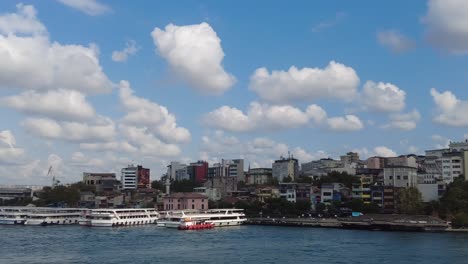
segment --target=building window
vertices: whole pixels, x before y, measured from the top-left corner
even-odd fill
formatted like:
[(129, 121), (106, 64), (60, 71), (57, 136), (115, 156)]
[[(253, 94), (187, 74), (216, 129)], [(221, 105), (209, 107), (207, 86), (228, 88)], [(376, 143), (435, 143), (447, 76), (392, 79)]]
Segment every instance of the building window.
[(393, 178), (393, 176), (389, 176), (389, 179), (392, 180)]
[(195, 209), (195, 207), (193, 203), (192, 205), (192, 209)]
[(404, 180), (408, 180), (408, 176), (404, 176), (404, 178), (403, 176)]
[(204, 209), (204, 204), (202, 204), (201, 207), (201, 209)]
[(180, 204), (178, 204), (178, 210), (180, 210)]
[(400, 180), (401, 178), (401, 176), (399, 174), (397, 177), (397, 180)]
[(194, 200), (192, 200), (192, 203), (194, 203)]

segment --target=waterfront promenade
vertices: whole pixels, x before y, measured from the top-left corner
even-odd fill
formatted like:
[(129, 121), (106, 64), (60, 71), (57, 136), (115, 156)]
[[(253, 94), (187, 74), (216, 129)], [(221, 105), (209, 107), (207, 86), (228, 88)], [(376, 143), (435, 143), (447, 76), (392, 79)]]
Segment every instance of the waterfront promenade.
[(371, 230), (394, 231), (424, 231), (433, 232), (448, 231), (449, 225), (444, 221), (434, 217), (428, 216), (389, 215), (378, 215), (376, 214), (357, 217), (339, 218), (314, 218), (310, 217), (302, 218), (249, 218), (246, 224), (251, 225), (263, 225), (286, 226), (311, 227), (332, 228), (355, 229)]

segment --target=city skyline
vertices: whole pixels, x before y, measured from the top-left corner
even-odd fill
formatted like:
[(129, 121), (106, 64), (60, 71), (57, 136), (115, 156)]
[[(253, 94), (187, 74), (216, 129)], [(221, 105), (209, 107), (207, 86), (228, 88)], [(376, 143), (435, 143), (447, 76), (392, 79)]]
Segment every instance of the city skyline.
[(364, 1), (359, 4), (339, 1), (316, 2), (296, 1), (285, 3), (266, 1), (247, 2), (189, 1), (183, 3), (139, 3), (87, 0), (60, 0), (56, 1), (4, 1), (0, 3), (0, 119), (0, 184), (48, 184), (47, 170), (53, 165), (57, 178), (66, 183), (80, 180), (84, 171), (118, 172), (129, 164), (140, 164), (151, 169), (151, 179), (160, 178), (170, 161), (190, 162), (204, 159), (211, 164), (222, 159), (242, 158), (252, 167), (270, 167), (273, 161), (290, 153), (303, 162), (329, 157), (336, 158), (349, 151), (358, 152), (362, 159), (372, 156), (395, 156), (405, 154), (423, 154), (424, 150), (448, 147), (449, 140), (460, 141), (468, 138), (467, 94), (468, 72), (466, 61), (468, 50), (468, 2), (461, 0), (396, 1), (382, 3)]

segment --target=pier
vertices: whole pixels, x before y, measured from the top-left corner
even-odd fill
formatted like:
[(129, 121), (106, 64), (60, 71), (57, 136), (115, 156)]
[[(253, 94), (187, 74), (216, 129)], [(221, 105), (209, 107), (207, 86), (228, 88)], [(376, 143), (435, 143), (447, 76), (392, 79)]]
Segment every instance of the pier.
[(262, 225), (285, 226), (308, 227), (331, 228), (353, 229), (366, 230), (393, 231), (435, 232), (447, 231), (449, 226), (446, 222), (437, 218), (428, 216), (389, 215), (366, 215), (366, 216), (342, 218), (274, 218), (249, 218), (246, 223), (249, 225)]

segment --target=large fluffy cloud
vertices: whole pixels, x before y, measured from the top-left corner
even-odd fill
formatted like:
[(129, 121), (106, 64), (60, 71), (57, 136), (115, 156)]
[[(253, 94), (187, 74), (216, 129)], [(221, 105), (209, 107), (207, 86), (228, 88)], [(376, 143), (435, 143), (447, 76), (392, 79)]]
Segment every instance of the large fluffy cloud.
[(4, 131), (0, 131), (0, 164), (16, 163), (20, 158), (24, 157), (25, 152), (22, 148), (18, 148), (14, 145), (16, 145), (16, 140), (13, 134), (10, 130), (2, 130)]
[(414, 47), (415, 43), (414, 41), (395, 30), (388, 30), (384, 31), (379, 31), (377, 34), (377, 39), (380, 44), (395, 53), (401, 53), (406, 51)]
[(78, 10), (86, 14), (93, 16), (100, 15), (110, 11), (109, 7), (101, 3), (100, 3), (96, 0), (57, 0), (60, 2), (70, 7)]
[(362, 101), (365, 106), (371, 110), (383, 112), (397, 112), (403, 110), (405, 106), (405, 102), (406, 92), (402, 90), (395, 85), (390, 83), (386, 83), (380, 82), (376, 83), (372, 81), (367, 81), (364, 86), (362, 94)]
[(428, 0), (428, 11), (422, 21), (427, 27), (427, 32), (426, 32), (428, 40), (437, 47), (448, 50), (453, 53), (462, 54), (468, 53), (468, 1), (464, 0)]
[(137, 127), (122, 125), (120, 125), (119, 129), (122, 135), (132, 144), (138, 147), (139, 151), (142, 155), (151, 156), (157, 156), (170, 157), (180, 155), (181, 151), (178, 145), (172, 144), (168, 144), (163, 142), (153, 135), (148, 129), (141, 127)]
[(415, 109), (412, 111), (407, 113), (403, 113), (391, 114), (390, 117), (390, 123), (386, 125), (382, 126), (385, 128), (395, 128), (401, 130), (411, 130), (415, 129), (418, 121), (420, 120), (421, 116), (419, 112)]
[(0, 88), (11, 88), (36, 90), (67, 89), (81, 91), (87, 93), (99, 93), (111, 91), (112, 84), (103, 72), (98, 59), (98, 52), (96, 47), (92, 45), (88, 47), (77, 45), (63, 45), (57, 42), (51, 42), (46, 29), (36, 17), (36, 11), (33, 6), (19, 4), (17, 13), (0, 15)]
[(353, 68), (347, 66), (343, 64), (332, 61), (323, 69), (317, 68), (305, 68), (299, 69), (292, 65), (288, 71), (272, 71), (271, 73), (265, 68), (260, 68), (255, 71), (250, 79), (250, 88), (257, 93), (262, 99), (274, 102), (306, 101), (315, 100), (322, 98), (335, 98), (343, 100), (349, 100), (354, 97), (359, 83), (359, 78)]
[(223, 106), (205, 115), (203, 119), (205, 124), (211, 127), (233, 132), (243, 132), (257, 130), (270, 130), (296, 128), (310, 124), (318, 126), (322, 126), (335, 131), (354, 131), (362, 129), (363, 125), (360, 119), (356, 116), (352, 115), (348, 115), (344, 117), (334, 117), (328, 118), (324, 109), (317, 105), (309, 105), (305, 111), (289, 105), (273, 105), (263, 104), (256, 102), (252, 102), (246, 114), (236, 108), (228, 106)]
[(286, 156), (290, 153), (301, 162), (307, 162), (311, 160), (327, 157), (329, 156), (323, 151), (310, 152), (300, 147), (296, 147), (292, 148), (284, 143), (278, 142), (266, 137), (259, 137), (246, 141), (242, 144), (238, 143), (241, 142), (237, 137), (227, 135), (221, 131), (216, 131), (202, 137), (201, 146), (200, 158), (212, 162), (218, 162), (223, 158), (244, 158), (251, 168), (262, 167), (270, 167), (273, 162), (281, 156)]
[(191, 140), (190, 132), (185, 128), (177, 126), (176, 119), (174, 115), (170, 113), (166, 107), (157, 104), (146, 99), (135, 96), (133, 91), (130, 87), (130, 84), (126, 81), (120, 81), (120, 100), (125, 109), (128, 113), (123, 118), (122, 122), (128, 125), (144, 126), (166, 141), (172, 143), (185, 143)]
[(468, 101), (460, 100), (450, 91), (446, 91), (441, 93), (436, 90), (437, 89), (431, 88), (430, 93), (437, 107), (437, 113), (434, 118), (433, 121), (437, 123), (452, 126), (459, 127), (463, 127), (468, 126), (468, 115), (465, 113), (468, 113)]
[(234, 76), (228, 73), (223, 69), (222, 62), (224, 55), (220, 39), (210, 25), (205, 23), (183, 26), (178, 26), (171, 24), (167, 25), (165, 29), (155, 28), (151, 33), (158, 52), (169, 64), (174, 71), (182, 78), (195, 88), (207, 94), (220, 94), (232, 87), (236, 80)]
[(333, 117), (328, 119), (327, 122), (329, 129), (334, 131), (341, 132), (345, 132), (358, 131), (364, 128), (362, 121), (356, 116), (354, 115), (347, 115), (343, 117)]
[(45, 116), (59, 119), (80, 120), (93, 118), (95, 115), (95, 110), (86, 100), (85, 95), (77, 91), (60, 89), (58, 90), (54, 90), (43, 92), (39, 92), (32, 90), (23, 92), (19, 95), (0, 98), (0, 105), (6, 106), (28, 114)]
[(104, 142), (113, 140), (116, 135), (115, 125), (113, 121), (108, 118), (103, 117), (99, 117), (91, 123), (73, 122), (68, 121), (58, 122), (54, 120), (46, 118), (28, 118), (22, 122), (23, 127), (30, 133), (47, 139), (56, 139), (77, 142)]
[(379, 146), (374, 148), (374, 152), (375, 156), (384, 157), (393, 157), (397, 156), (396, 152), (385, 146)]

